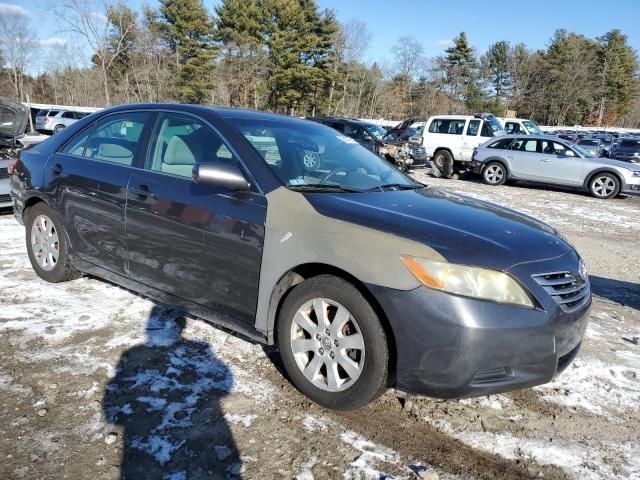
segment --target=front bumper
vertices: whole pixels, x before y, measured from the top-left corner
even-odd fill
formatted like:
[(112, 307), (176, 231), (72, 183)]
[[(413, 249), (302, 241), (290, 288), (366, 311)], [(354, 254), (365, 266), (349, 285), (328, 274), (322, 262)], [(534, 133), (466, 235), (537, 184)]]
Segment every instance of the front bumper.
[(621, 187), (621, 193), (629, 195), (640, 195), (640, 177), (626, 177)]
[(587, 299), (577, 310), (568, 313), (541, 287), (532, 279), (532, 275), (563, 270), (576, 271), (578, 263), (578, 255), (573, 252), (553, 261), (529, 263), (511, 271), (526, 286), (539, 302), (538, 308), (530, 309), (456, 296), (422, 287), (408, 292), (368, 285), (385, 312), (394, 332), (396, 352), (396, 387), (402, 391), (442, 398), (461, 398), (492, 394), (530, 387), (548, 382), (570, 364), (578, 351), (587, 325), (591, 299), (590, 290)]

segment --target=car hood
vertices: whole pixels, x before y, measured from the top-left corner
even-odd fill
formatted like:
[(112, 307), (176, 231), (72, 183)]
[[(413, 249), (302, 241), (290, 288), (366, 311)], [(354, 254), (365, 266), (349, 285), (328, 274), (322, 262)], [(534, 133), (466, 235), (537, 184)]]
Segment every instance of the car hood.
[(315, 193), (304, 194), (316, 210), (325, 216), (379, 230), (426, 244), (452, 262), (504, 270), (520, 263), (544, 260), (561, 256), (572, 250), (571, 246), (559, 236), (553, 228), (533, 218), (497, 205), (433, 188), (428, 187), (423, 189), (349, 194)]
[[(601, 157), (595, 158), (584, 158), (590, 162), (594, 162), (601, 165), (606, 165), (620, 167), (632, 170), (640, 170), (640, 165), (627, 161), (617, 160), (613, 158)], [(640, 160), (640, 158), (637, 159)]]
[(16, 137), (23, 134), (25, 131), (28, 119), (29, 109), (23, 105), (6, 98), (0, 97), (0, 137)]

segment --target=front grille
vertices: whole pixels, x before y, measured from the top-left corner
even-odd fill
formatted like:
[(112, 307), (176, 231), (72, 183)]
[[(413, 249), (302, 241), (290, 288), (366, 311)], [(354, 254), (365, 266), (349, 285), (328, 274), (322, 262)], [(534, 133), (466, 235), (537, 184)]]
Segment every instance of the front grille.
[(11, 198), (9, 194), (0, 194), (0, 203), (10, 202), (11, 200)]
[(0, 168), (0, 179), (10, 178), (9, 177), (8, 168)]
[(541, 274), (533, 276), (534, 280), (554, 299), (565, 312), (571, 312), (576, 310), (583, 306), (590, 299), (590, 289), (589, 284), (582, 279), (575, 276), (569, 272), (557, 272), (555, 273)]

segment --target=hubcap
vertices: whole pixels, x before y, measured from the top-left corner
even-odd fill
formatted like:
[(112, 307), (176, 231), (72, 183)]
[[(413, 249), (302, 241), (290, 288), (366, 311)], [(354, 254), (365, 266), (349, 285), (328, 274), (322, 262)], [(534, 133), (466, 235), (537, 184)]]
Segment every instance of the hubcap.
[(38, 264), (43, 270), (48, 271), (52, 270), (56, 265), (59, 258), (59, 240), (57, 231), (51, 219), (45, 215), (38, 215), (33, 222), (31, 232), (31, 244), (32, 252)]
[(317, 298), (304, 303), (295, 314), (291, 328), (291, 347), (297, 366), (307, 379), (316, 387), (331, 392), (343, 391), (351, 386), (361, 375), (365, 358), (364, 340), (357, 321), (346, 308), (337, 302), (324, 298)]
[(611, 195), (615, 190), (615, 183), (613, 179), (606, 176), (598, 177), (593, 181), (592, 187), (595, 194), (600, 197), (605, 197)]
[(485, 174), (485, 178), (491, 183), (495, 184), (502, 180), (504, 176), (504, 171), (500, 166), (496, 165), (491, 165), (486, 169)]

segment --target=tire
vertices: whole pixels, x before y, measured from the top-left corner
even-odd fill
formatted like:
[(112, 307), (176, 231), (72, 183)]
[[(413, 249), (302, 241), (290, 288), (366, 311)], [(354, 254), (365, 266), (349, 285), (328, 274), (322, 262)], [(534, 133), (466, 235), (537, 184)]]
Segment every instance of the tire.
[[(44, 203), (38, 203), (27, 211), (25, 216), (26, 232), (26, 245), (29, 259), (34, 270), (39, 277), (48, 282), (55, 283), (64, 282), (78, 278), (82, 275), (72, 266), (69, 255), (69, 250), (66, 233), (63, 226), (51, 208)], [(48, 242), (46, 247), (41, 246), (49, 239), (53, 239)], [(45, 236), (40, 235), (42, 231), (46, 232)]]
[(589, 192), (593, 197), (601, 199), (609, 199), (618, 195), (620, 191), (620, 181), (616, 176), (610, 173), (597, 173), (589, 180)]
[(502, 164), (498, 162), (491, 162), (482, 170), (482, 179), (485, 184), (497, 186), (498, 185), (502, 185), (506, 182), (507, 178), (507, 172), (506, 167)]
[(454, 160), (450, 152), (446, 150), (440, 150), (434, 155), (433, 159), (433, 163), (438, 171), (441, 173), (441, 177), (450, 178), (453, 172)]
[[(387, 384), (389, 355), (386, 334), (373, 308), (353, 285), (337, 277), (322, 275), (307, 280), (296, 286), (286, 298), (278, 318), (277, 335), (281, 358), (292, 383), (304, 394), (315, 402), (325, 407), (338, 410), (352, 410), (366, 405), (384, 392)], [(329, 329), (318, 328), (315, 311), (318, 307), (324, 311), (329, 322)], [(350, 349), (344, 346), (348, 343), (356, 348)], [(304, 373), (305, 368), (309, 373), (310, 379)], [(297, 353), (293, 353), (295, 344), (298, 349)], [(334, 372), (330, 379), (329, 372)]]
[(65, 126), (63, 125), (56, 125), (54, 128), (54, 134), (56, 134), (64, 130)]

